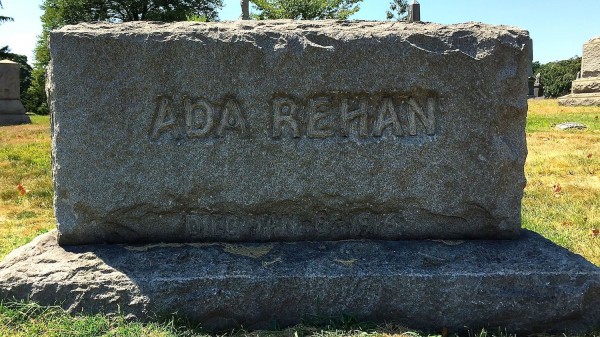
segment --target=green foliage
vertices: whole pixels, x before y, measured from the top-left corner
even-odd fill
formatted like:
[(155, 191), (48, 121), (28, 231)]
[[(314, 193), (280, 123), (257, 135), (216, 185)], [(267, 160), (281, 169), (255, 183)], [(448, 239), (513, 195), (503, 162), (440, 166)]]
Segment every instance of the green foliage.
[(46, 65), (42, 65), (40, 62), (36, 62), (33, 70), (31, 76), (31, 84), (28, 89), (26, 93), (27, 100), (23, 102), (27, 110), (28, 111), (36, 114), (43, 115), (49, 115), (49, 109), (47, 103), (45, 88), (46, 73)]
[(358, 5), (362, 0), (254, 0), (255, 9), (260, 12), (252, 16), (256, 19), (262, 20), (269, 19), (290, 19), (303, 20), (326, 19), (332, 19), (345, 20), (360, 9)]
[[(27, 110), (36, 114), (45, 115), (49, 114), (45, 89), (46, 73), (46, 68), (50, 60), (48, 44), (48, 37), (50, 29), (43, 28), (42, 34), (38, 38), (34, 51), (35, 59), (34, 67), (31, 74), (31, 84), (28, 89), (26, 94), (28, 98), (26, 106)], [(46, 14), (41, 17), (43, 19)]]
[(201, 22), (207, 22), (209, 21), (207, 17), (206, 16), (198, 15), (193, 14), (195, 15), (190, 15), (186, 17), (186, 21)]
[(44, 24), (48, 23), (56, 28), (66, 24), (74, 24), (80, 22), (105, 21), (114, 22), (137, 21), (163, 21), (167, 22), (178, 21), (184, 21), (190, 16), (206, 17), (208, 21), (217, 20), (217, 11), (222, 5), (222, 0), (97, 0), (45, 0), (42, 7), (48, 15), (41, 18)]
[(532, 62), (532, 71), (533, 75), (534, 75), (540, 72), (541, 64), (539, 61), (536, 61)]
[[(0, 16), (0, 24), (4, 22), (10, 21), (14, 21), (12, 17)], [(0, 0), (0, 8), (3, 8), (2, 2)]]
[(389, 20), (395, 19), (399, 21), (403, 21), (407, 19), (407, 16), (408, 4), (407, 0), (393, 0), (390, 4), (390, 8), (386, 13), (386, 19)]
[(541, 73), (541, 78), (544, 89), (544, 96), (549, 97), (559, 97), (570, 93), (572, 81), (576, 78), (577, 73), (581, 70), (581, 57), (574, 57), (569, 59), (560, 61), (550, 62), (542, 65), (538, 62), (533, 63), (533, 74)]
[(31, 77), (32, 67), (28, 63), (27, 56), (18, 54), (11, 53), (9, 48), (7, 46), (0, 48), (0, 60), (5, 59), (10, 60), (19, 64), (20, 68), (20, 85), (21, 99), (27, 108), (28, 95), (27, 97), (27, 91), (31, 83)]
[(104, 21), (109, 22), (142, 21), (163, 21), (167, 22), (176, 21), (213, 21), (218, 19), (217, 10), (222, 7), (224, 0), (77, 0), (44, 0), (41, 8), (45, 11), (41, 18), (42, 24), (42, 33), (39, 37), (34, 52), (36, 61), (31, 76), (31, 85), (27, 92), (28, 101), (26, 106), (29, 111), (39, 114), (49, 114), (45, 89), (46, 68), (50, 60), (48, 42), (49, 32), (65, 25), (76, 24), (82, 22)]

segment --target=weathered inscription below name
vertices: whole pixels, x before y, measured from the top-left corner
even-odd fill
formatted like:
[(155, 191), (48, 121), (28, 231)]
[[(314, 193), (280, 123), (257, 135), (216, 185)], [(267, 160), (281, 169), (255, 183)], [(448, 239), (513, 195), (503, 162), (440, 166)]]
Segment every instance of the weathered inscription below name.
[[(437, 99), (432, 97), (424, 98), (384, 96), (378, 99), (337, 97), (333, 95), (322, 95), (303, 100), (299, 100), (284, 96), (273, 97), (270, 103), (269, 124), (264, 126), (272, 139), (293, 138), (302, 138), (321, 139), (335, 137), (344, 137), (363, 138), (389, 136), (404, 137), (435, 134), (435, 116), (437, 109)], [(235, 98), (227, 97), (216, 104), (204, 98), (184, 96), (180, 101), (166, 96), (159, 96), (149, 134), (150, 140), (157, 140), (169, 134), (175, 138), (219, 138), (235, 133), (241, 135), (249, 134), (250, 128), (249, 117), (254, 116), (243, 111), (240, 104)]]

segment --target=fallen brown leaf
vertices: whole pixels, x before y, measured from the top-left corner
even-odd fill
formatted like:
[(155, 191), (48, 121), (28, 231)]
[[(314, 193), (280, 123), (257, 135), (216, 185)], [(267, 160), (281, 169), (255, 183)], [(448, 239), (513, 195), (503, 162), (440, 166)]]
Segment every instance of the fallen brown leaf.
[(562, 189), (562, 188), (558, 182), (557, 184), (553, 186), (555, 194), (556, 193), (560, 193)]
[(17, 189), (20, 195), (23, 196), (28, 192), (26, 190), (20, 182), (17, 186)]
[(600, 229), (591, 229), (590, 232), (591, 237), (594, 238), (598, 237), (600, 234)]

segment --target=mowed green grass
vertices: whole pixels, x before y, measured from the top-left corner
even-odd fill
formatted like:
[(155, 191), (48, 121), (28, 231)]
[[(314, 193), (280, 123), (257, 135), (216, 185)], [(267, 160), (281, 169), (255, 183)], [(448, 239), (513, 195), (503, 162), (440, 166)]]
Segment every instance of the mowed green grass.
[[(558, 107), (556, 100), (530, 100), (526, 133), (529, 152), (526, 167), (527, 184), (523, 201), (523, 226), (537, 232), (600, 266), (600, 237), (594, 234), (600, 225), (600, 107)], [(32, 125), (0, 127), (0, 260), (13, 249), (28, 242), (34, 237), (55, 227), (52, 206), (53, 191), (51, 177), (49, 118), (44, 116), (34, 116)], [(201, 329), (181, 322), (163, 321), (151, 324), (127, 322), (122, 318), (97, 315), (68, 315), (58, 308), (39, 307), (34, 304), (0, 303), (0, 336), (204, 336)], [(350, 320), (322, 328), (303, 325), (280, 331), (247, 332), (242, 330), (224, 334), (230, 336), (340, 336), (418, 336), (423, 334), (393, 325), (371, 325)], [(589, 128), (583, 130), (557, 131), (555, 124), (568, 121), (585, 123)], [(509, 336), (497, 331), (472, 333), (472, 336)], [(26, 190), (24, 195), (18, 191), (19, 184)]]
[[(55, 227), (55, 221), (52, 209), (53, 190), (51, 175), (50, 141), (49, 116), (32, 116), (32, 125), (0, 127), (0, 259), (15, 248), (28, 242), (36, 236)], [(20, 183), (27, 193), (23, 196), (17, 189)]]
[[(233, 337), (250, 336), (304, 336), (327, 337), (345, 336), (358, 337), (392, 336), (413, 337), (424, 336), (424, 334), (393, 324), (377, 325), (366, 323), (360, 324), (352, 320), (341, 321), (329, 326), (317, 327), (300, 325), (282, 330), (264, 331), (247, 331), (242, 329), (216, 334), (205, 333), (200, 326), (195, 326), (173, 320), (160, 321), (153, 323), (128, 322), (121, 317), (110, 318), (100, 315), (82, 315), (70, 316), (58, 307), (43, 307), (33, 304), (10, 303), (12, 304), (0, 304), (0, 336), (126, 336), (177, 337), (208, 336), (229, 336)], [(474, 337), (484, 337), (488, 335), (484, 330), (472, 335)], [(510, 336), (501, 332), (495, 335)]]
[[(600, 267), (600, 237), (595, 233), (600, 227), (600, 107), (560, 107), (555, 100), (530, 100), (527, 125), (528, 155), (525, 170), (527, 179), (522, 208), (523, 226), (539, 233), (556, 243), (582, 256)], [(585, 130), (558, 131), (555, 125), (564, 122), (579, 122), (588, 126)]]

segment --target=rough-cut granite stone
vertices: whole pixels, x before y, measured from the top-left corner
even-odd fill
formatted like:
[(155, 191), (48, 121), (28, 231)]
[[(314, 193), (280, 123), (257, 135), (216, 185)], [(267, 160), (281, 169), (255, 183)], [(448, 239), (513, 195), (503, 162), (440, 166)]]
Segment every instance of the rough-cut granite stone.
[(61, 244), (197, 241), (247, 241), (430, 238), (511, 238), (518, 235), (526, 153), (525, 132), (527, 77), (530, 44), (527, 32), (517, 28), (473, 23), (446, 26), (437, 24), (377, 22), (244, 21), (215, 23), (174, 23), (85, 24), (65, 27), (50, 34), (51, 63), (48, 88), (53, 120), (53, 170), (55, 186), (55, 208)]
[(576, 331), (583, 332), (600, 328), (600, 269), (582, 258), (531, 232), (524, 231), (518, 240), (424, 241), (336, 241), (285, 243), (206, 244), (103, 245), (62, 247), (57, 244), (55, 232), (42, 235), (29, 244), (14, 251), (0, 265), (0, 298), (28, 299), (47, 305), (58, 303), (72, 312), (122, 313), (143, 320), (159, 315), (176, 312), (209, 329), (227, 329), (241, 325), (250, 329), (280, 327), (317, 319), (338, 318), (344, 315), (375, 322), (392, 321), (414, 328), (437, 332), (443, 326), (455, 331), (503, 326), (510, 332)]
[(583, 47), (582, 63), (581, 68), (580, 77), (576, 79), (572, 82), (572, 93), (558, 98), (559, 105), (568, 106), (591, 106), (596, 105), (600, 106), (600, 36), (585, 43)]

